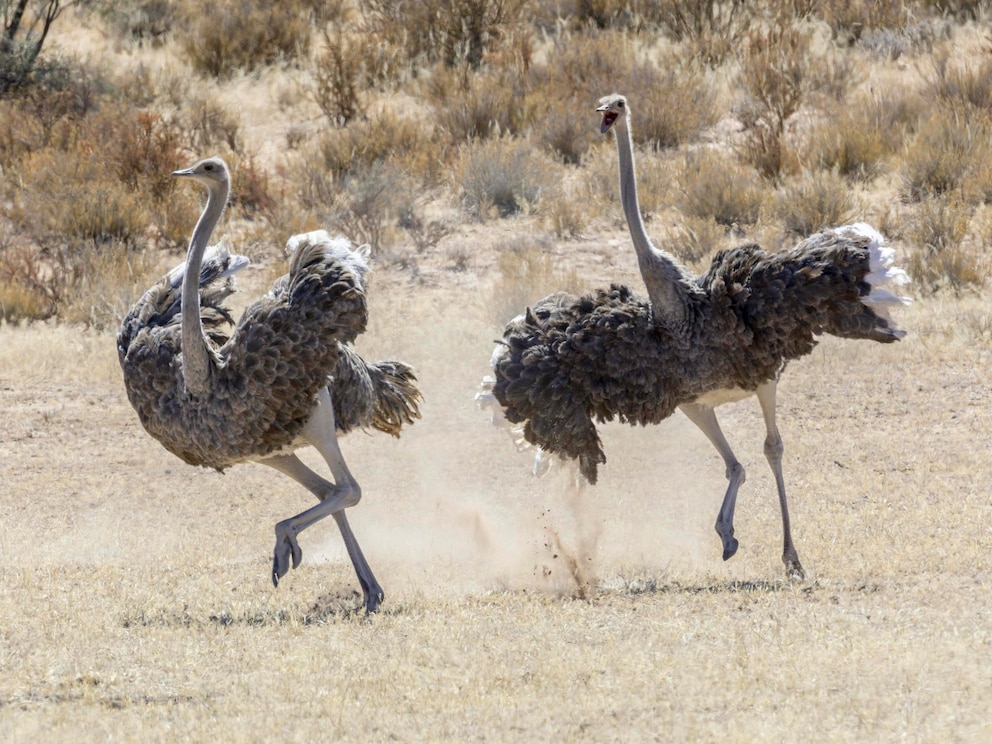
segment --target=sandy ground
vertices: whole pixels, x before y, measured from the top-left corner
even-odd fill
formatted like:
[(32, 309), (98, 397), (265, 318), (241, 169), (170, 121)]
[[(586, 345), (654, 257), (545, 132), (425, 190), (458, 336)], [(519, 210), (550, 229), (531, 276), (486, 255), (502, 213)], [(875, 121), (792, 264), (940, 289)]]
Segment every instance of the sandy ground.
[[(989, 351), (987, 298), (919, 302), (904, 315), (910, 338), (890, 347), (827, 339), (807, 358), (789, 367), (780, 388), (780, 417), (797, 547), (811, 578), (798, 586), (783, 582), (779, 519), (773, 481), (761, 453), (763, 425), (755, 399), (723, 408), (723, 426), (749, 473), (737, 506), (739, 554), (724, 564), (712, 525), (725, 485), (722, 462), (702, 436), (681, 416), (652, 428), (603, 427), (608, 460), (597, 487), (576, 492), (566, 472), (533, 479), (528, 460), (472, 401), (495, 335), (472, 276), (426, 290), (387, 272), (374, 283), (373, 322), (358, 348), (372, 359), (395, 355), (417, 366), (424, 394), (423, 418), (400, 439), (358, 433), (344, 439), (343, 450), (365, 493), (350, 520), (387, 595), (381, 615), (366, 623), (358, 612), (357, 583), (332, 522), (316, 525), (301, 536), (304, 562), (274, 590), (269, 580), (273, 524), (309, 505), (305, 491), (265, 466), (243, 465), (221, 474), (184, 466), (144, 433), (123, 394), (112, 336), (56, 327), (0, 328), (0, 556), (2, 560), (0, 731), (12, 742), (52, 729), (68, 739), (200, 740), (235, 730), (248, 741), (277, 737), (283, 717), (306, 717), (289, 739), (326, 735), (407, 740), (623, 740), (711, 738), (732, 723), (731, 740), (780, 739), (801, 730), (838, 740), (857, 735), (886, 738), (977, 740), (990, 732), (984, 705), (992, 689), (989, 584)], [(297, 688), (327, 662), (305, 650), (328, 647), (347, 674), (326, 673), (324, 705)], [(258, 695), (273, 715), (258, 718)], [(433, 697), (446, 684), (450, 698)]]
[[(808, 357), (790, 365), (779, 388), (779, 416), (796, 543), (809, 580), (790, 585), (782, 571), (780, 521), (773, 479), (762, 454), (763, 424), (754, 398), (721, 409), (720, 422), (748, 472), (735, 515), (739, 554), (724, 563), (713, 523), (726, 486), (722, 460), (701, 434), (679, 414), (654, 428), (602, 427), (608, 459), (596, 487), (576, 491), (566, 471), (534, 479), (529, 461), (472, 401), (500, 326), (491, 315), (495, 245), (530, 228), (516, 221), (462, 225), (412, 272), (379, 266), (371, 290), (372, 324), (357, 346), (368, 358), (400, 358), (416, 366), (424, 395), (423, 418), (399, 439), (354, 433), (341, 446), (365, 496), (348, 517), (387, 596), (381, 612), (371, 619), (358, 612), (358, 584), (332, 521), (302, 534), (303, 564), (273, 589), (270, 579), (273, 524), (311, 505), (307, 492), (273, 470), (251, 463), (220, 474), (183, 465), (143, 432), (123, 390), (112, 334), (41, 325), (0, 328), (0, 735), (2, 741), (793, 741), (983, 741), (992, 739), (987, 701), (992, 697), (992, 526), (992, 387), (989, 382), (992, 321), (988, 295), (924, 298), (900, 316), (909, 338), (890, 347), (827, 339)], [(595, 226), (589, 239), (553, 246), (556, 263), (589, 286), (636, 280), (634, 260), (623, 228)], [(229, 86), (249, 140), (281, 144), (287, 126), (311, 123), (296, 110), (273, 112), (271, 100), (296, 96), (295, 82), (266, 75)], [(150, 69), (179, 76), (173, 55), (148, 52)], [(247, 278), (247, 295), (260, 291), (265, 267)], [(459, 251), (467, 270), (456, 273), (450, 250)], [(89, 53), (109, 57), (109, 41)]]

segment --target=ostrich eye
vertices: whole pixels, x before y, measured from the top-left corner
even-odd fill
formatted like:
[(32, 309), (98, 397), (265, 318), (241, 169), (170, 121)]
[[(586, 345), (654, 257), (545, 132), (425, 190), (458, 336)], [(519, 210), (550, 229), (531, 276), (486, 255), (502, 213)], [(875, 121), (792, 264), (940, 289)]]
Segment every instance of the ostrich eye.
[(624, 101), (620, 100), (622, 101), (618, 101), (617, 106), (618, 108), (622, 109), (624, 106)]
[(207, 171), (212, 171), (213, 169), (213, 164), (207, 163), (209, 164), (205, 164), (204, 169)]

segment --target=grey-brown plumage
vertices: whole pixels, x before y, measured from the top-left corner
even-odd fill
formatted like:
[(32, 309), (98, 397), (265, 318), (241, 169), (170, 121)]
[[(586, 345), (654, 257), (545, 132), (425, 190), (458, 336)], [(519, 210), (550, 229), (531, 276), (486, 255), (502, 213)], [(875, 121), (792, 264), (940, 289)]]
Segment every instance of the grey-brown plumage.
[(616, 125), (623, 205), (650, 300), (641, 298), (619, 284), (579, 298), (559, 292), (542, 300), (508, 325), (492, 360), (491, 392), (509, 422), (523, 425), (523, 438), (544, 450), (578, 461), (580, 472), (591, 483), (596, 483), (598, 466), (607, 461), (594, 423), (615, 420), (632, 424), (656, 424), (680, 409), (703, 430), (724, 457), (730, 484), (715, 526), (724, 543), (724, 560), (736, 553), (737, 541), (733, 536), (733, 509), (744, 472), (718, 426), (713, 407), (756, 393), (761, 403), (767, 426), (765, 452), (776, 476), (783, 517), (786, 567), (792, 577), (804, 575), (791, 539), (781, 466), (782, 444), (774, 419), (775, 384), (786, 363), (809, 353), (821, 334), (889, 343), (905, 335), (889, 322), (886, 306), (900, 300), (881, 286), (907, 280), (903, 271), (892, 267), (892, 254), (876, 231), (862, 224), (827, 230), (807, 238), (789, 252), (772, 254), (750, 244), (717, 253), (706, 273), (696, 278), (647, 239), (638, 209), (625, 98), (615, 95), (601, 100), (605, 131)]
[[(248, 307), (235, 325), (223, 302), (233, 289), (230, 276), (248, 261), (223, 249), (205, 247), (229, 195), (228, 167), (219, 158), (209, 158), (174, 175), (192, 178), (207, 188), (209, 201), (192, 237), (187, 261), (153, 286), (128, 313), (117, 336), (119, 357), (129, 398), (147, 432), (186, 463), (219, 469), (250, 460), (270, 465), (298, 480), (318, 497), (321, 504), (278, 525), (273, 568), (274, 583), (301, 560), (296, 533), (330, 513), (338, 523), (362, 585), (367, 610), (376, 610), (383, 595), (347, 524), (343, 509), (357, 503), (361, 491), (348, 470), (336, 442), (336, 432), (371, 427), (399, 436), (401, 427), (419, 417), (419, 395), (411, 368), (400, 362), (367, 363), (348, 345), (365, 330), (368, 315), (364, 285), (367, 257), (363, 249), (353, 250), (348, 240), (319, 231), (290, 238), (292, 257), (288, 274), (275, 282), (269, 293)], [(331, 468), (335, 482), (326, 481), (301, 463), (292, 451), (307, 444), (317, 447)]]

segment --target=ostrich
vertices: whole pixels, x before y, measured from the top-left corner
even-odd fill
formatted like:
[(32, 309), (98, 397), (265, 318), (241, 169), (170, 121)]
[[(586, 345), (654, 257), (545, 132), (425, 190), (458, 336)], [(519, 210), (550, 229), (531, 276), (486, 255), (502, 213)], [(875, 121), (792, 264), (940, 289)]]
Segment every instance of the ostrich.
[(715, 407), (756, 394), (767, 430), (763, 450), (775, 477), (783, 524), (783, 560), (789, 578), (806, 578), (792, 539), (782, 466), (783, 444), (776, 422), (776, 384), (788, 361), (809, 354), (820, 334), (890, 343), (905, 336), (888, 318), (889, 306), (910, 301), (892, 294), (884, 285), (908, 282), (905, 272), (893, 266), (893, 254), (877, 231), (862, 223), (822, 231), (807, 238), (787, 253), (768, 253), (753, 244), (717, 252), (706, 274), (693, 276), (667, 253), (654, 247), (646, 234), (638, 205), (627, 100), (614, 94), (601, 100), (602, 134), (613, 128), (619, 153), (621, 201), (649, 299), (645, 301), (620, 284), (579, 298), (560, 292), (544, 298), (508, 324), (491, 357), (492, 374), (483, 383), (510, 423), (520, 425), (526, 442), (566, 459), (577, 459), (581, 475), (592, 485), (606, 458), (594, 423), (617, 419), (628, 424), (657, 424), (679, 409), (704, 433), (723, 458), (729, 483), (715, 522), (725, 561), (738, 551), (733, 522), (737, 493), (746, 475), (718, 424)]
[[(236, 326), (222, 302), (233, 290), (231, 275), (249, 262), (245, 257), (232, 256), (225, 246), (207, 248), (208, 240), (223, 212), (229, 193), (229, 169), (220, 158), (208, 158), (172, 175), (193, 180), (207, 189), (207, 202), (192, 234), (186, 260), (148, 290), (129, 312), (118, 334), (118, 352), (128, 396), (144, 428), (168, 450), (190, 464), (223, 470), (240, 462), (259, 461), (293, 478), (317, 497), (319, 504), (277, 524), (272, 574), (274, 584), (301, 561), (298, 533), (330, 514), (335, 519), (363, 590), (365, 610), (375, 612), (385, 597), (347, 521), (344, 510), (358, 503), (362, 490), (345, 463), (336, 434), (370, 426), (398, 437), (402, 426), (419, 417), (419, 395), (413, 370), (401, 362), (366, 363), (349, 345), (366, 328), (367, 312), (364, 278), (367, 269), (368, 247), (353, 249), (349, 241), (317, 231), (291, 237), (287, 246), (293, 251), (288, 274), (277, 280), (267, 294), (247, 308)], [(298, 458), (294, 450), (309, 445), (317, 449), (329, 467), (334, 481), (321, 477)]]

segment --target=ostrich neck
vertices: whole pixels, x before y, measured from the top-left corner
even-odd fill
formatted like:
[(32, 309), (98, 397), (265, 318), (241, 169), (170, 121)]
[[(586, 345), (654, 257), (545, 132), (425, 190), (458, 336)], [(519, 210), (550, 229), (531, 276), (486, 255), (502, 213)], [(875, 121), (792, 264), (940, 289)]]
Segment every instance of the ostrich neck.
[(620, 167), (620, 189), (622, 206), (638, 260), (639, 269), (651, 300), (654, 315), (657, 322), (676, 326), (685, 323), (687, 311), (688, 274), (668, 253), (654, 247), (646, 233), (640, 211), (637, 190), (631, 132), (626, 122), (620, 121), (615, 131)]
[(223, 212), (227, 197), (227, 188), (209, 189), (207, 204), (196, 225), (189, 246), (183, 281), (181, 300), (182, 324), (182, 352), (183, 358), (182, 371), (185, 387), (189, 394), (199, 397), (206, 393), (209, 385), (211, 357), (200, 314), (199, 278), (203, 255), (213, 231)]

